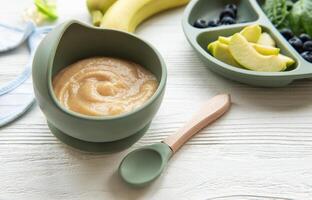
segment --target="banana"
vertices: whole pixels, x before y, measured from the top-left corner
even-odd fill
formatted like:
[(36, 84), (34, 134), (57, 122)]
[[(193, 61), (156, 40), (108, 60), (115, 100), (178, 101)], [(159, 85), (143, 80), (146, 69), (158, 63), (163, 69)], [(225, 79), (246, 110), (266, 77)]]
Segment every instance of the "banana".
[(155, 14), (162, 11), (187, 4), (190, 0), (119, 0), (113, 4), (106, 12), (103, 17), (100, 26), (104, 28), (109, 28), (116, 29), (128, 32), (134, 32), (137, 26), (146, 19)]
[(117, 1), (118, 0), (88, 0), (86, 1), (87, 7), (91, 15), (93, 25), (98, 26), (100, 25), (101, 21), (102, 17), (103, 19), (103, 14), (108, 10), (111, 5)]

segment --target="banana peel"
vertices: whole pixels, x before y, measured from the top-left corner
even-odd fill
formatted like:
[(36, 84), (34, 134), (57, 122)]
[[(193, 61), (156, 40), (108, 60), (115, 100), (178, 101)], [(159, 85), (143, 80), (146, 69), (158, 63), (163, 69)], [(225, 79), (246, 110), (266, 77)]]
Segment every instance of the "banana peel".
[[(104, 28), (116, 29), (128, 32), (134, 32), (137, 26), (142, 22), (153, 15), (162, 11), (173, 8), (185, 5), (190, 1), (188, 0), (117, 0), (106, 12), (102, 18), (100, 26)], [(87, 0), (90, 1), (92, 0)]]

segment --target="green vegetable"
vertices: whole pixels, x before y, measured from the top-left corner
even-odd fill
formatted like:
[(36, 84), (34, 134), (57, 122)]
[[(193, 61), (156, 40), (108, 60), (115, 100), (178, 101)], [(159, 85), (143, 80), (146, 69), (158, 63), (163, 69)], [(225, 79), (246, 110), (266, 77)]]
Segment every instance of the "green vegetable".
[(290, 26), (293, 32), (298, 35), (304, 31), (302, 26), (301, 23), (301, 17), (303, 12), (302, 5), (301, 6), (302, 1), (299, 1), (294, 4), (289, 17)]
[(34, 4), (35, 4), (39, 12), (43, 14), (48, 17), (48, 19), (52, 20), (56, 20), (58, 17), (56, 11), (56, 6), (53, 2), (52, 4), (51, 1), (47, 0), (34, 0)]
[(291, 9), (292, 5), (292, 1), (288, 0), (266, 0), (264, 5), (263, 8), (267, 16), (270, 20), (275, 26), (275, 27), (280, 28), (278, 29), (284, 28), (289, 26), (288, 17), (290, 13), (289, 10)]
[(306, 2), (306, 7), (305, 11), (302, 16), (302, 21), (303, 27), (306, 33), (310, 35), (311, 37), (312, 35), (312, 1), (306, 1), (308, 0), (304, 1)]
[(299, 0), (294, 4), (293, 8), (289, 17), (290, 25), (290, 26), (295, 33), (298, 34), (305, 32), (310, 35), (312, 36), (312, 0)]

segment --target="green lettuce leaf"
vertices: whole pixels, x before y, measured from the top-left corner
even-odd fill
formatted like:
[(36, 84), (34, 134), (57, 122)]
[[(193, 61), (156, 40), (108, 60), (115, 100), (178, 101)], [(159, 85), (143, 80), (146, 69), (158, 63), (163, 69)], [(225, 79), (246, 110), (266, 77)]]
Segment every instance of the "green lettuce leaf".
[(301, 0), (303, 1), (302, 5), (304, 10), (301, 19), (302, 25), (306, 33), (312, 36), (312, 0)]
[(304, 32), (312, 36), (312, 0), (299, 0), (294, 4), (290, 14), (289, 17), (290, 27), (293, 31), (297, 35)]
[(288, 17), (290, 8), (291, 10), (292, 5), (292, 1), (288, 0), (266, 0), (264, 5), (263, 8), (263, 9), (267, 16), (274, 25), (276, 27), (280, 29), (283, 28), (287, 27), (289, 26)]
[(300, 34), (302, 31), (303, 33), (303, 29), (301, 21), (301, 17), (303, 13), (303, 9), (302, 2), (301, 0), (294, 4), (290, 14), (289, 19), (290, 26), (292, 30), (295, 34)]

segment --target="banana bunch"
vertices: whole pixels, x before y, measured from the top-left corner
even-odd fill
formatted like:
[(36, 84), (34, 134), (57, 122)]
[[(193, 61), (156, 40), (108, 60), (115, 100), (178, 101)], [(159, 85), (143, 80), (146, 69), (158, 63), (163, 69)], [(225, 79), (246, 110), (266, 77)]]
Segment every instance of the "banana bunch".
[(153, 15), (162, 11), (180, 6), (187, 4), (190, 0), (87, 0), (87, 6), (92, 18), (92, 22), (95, 26), (99, 26), (105, 28), (117, 29), (128, 32), (134, 32), (137, 26), (146, 19)]

